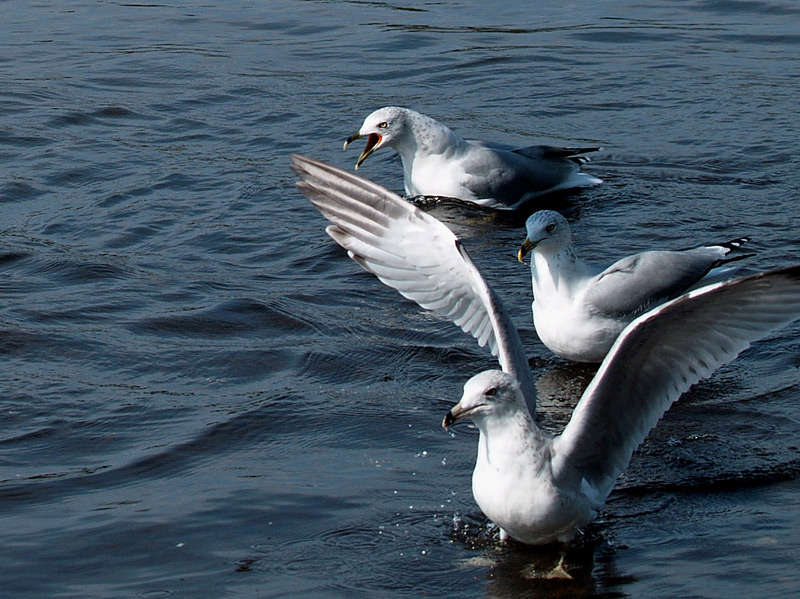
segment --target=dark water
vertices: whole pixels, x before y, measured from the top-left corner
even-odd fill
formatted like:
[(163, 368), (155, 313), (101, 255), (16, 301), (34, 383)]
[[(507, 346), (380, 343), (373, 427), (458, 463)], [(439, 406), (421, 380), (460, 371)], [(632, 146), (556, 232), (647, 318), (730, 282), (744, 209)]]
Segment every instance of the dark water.
[[(465, 135), (510, 143), (600, 144), (605, 148), (586, 169), (607, 183), (564, 200), (583, 256), (598, 262), (647, 247), (683, 247), (751, 234), (751, 269), (765, 269), (800, 262), (797, 212), (800, 64), (800, 6), (785, 1), (537, 2), (530, 6), (476, 2), (28, 2), (0, 0), (0, 355), (0, 594), (5, 597), (650, 597), (769, 597), (797, 595), (800, 515), (800, 327), (778, 333), (690, 392), (666, 417), (638, 452), (603, 515), (565, 559), (573, 581), (540, 581), (535, 575), (558, 561), (557, 551), (498, 546), (470, 494), (476, 435), (466, 427), (447, 435), (438, 425), (467, 378), (493, 361), (452, 326), (420, 311), (358, 269), (323, 233), (324, 221), (294, 188), (287, 153), (300, 152), (350, 168), (358, 151), (341, 152), (342, 141), (377, 107), (396, 103), (431, 114)], [(513, 256), (524, 235), (520, 219), (444, 207), (433, 211), (451, 224), (516, 316), (539, 380), (544, 423), (557, 431), (591, 373), (552, 358), (535, 338), (529, 312), (529, 272)], [(400, 167), (387, 153), (370, 159), (359, 172), (401, 191)]]

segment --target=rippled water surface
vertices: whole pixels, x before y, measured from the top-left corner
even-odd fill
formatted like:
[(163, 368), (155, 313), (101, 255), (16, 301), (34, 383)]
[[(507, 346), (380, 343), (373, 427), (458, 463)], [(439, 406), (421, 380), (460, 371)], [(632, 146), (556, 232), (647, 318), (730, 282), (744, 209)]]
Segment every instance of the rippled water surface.
[[(582, 257), (600, 263), (645, 247), (681, 247), (751, 235), (749, 269), (766, 269), (800, 262), (797, 212), (800, 64), (800, 7), (788, 0), (693, 0), (685, 2), (546, 2), (489, 4), (475, 1), (63, 2), (0, 0), (0, 355), (0, 588), (4, 597), (600, 597), (794, 597), (800, 590), (797, 562), (800, 519), (800, 326), (777, 333), (686, 394), (643, 444), (598, 521), (565, 556), (571, 581), (545, 581), (537, 577), (559, 560), (558, 550), (500, 546), (472, 498), (469, 486), (477, 435), (465, 426), (448, 435), (439, 424), (468, 377), (494, 362), (455, 327), (421, 311), (363, 272), (324, 234), (324, 220), (295, 189), (287, 154), (295, 151), (351, 168), (359, 151), (340, 147), (369, 111), (389, 103), (412, 107), (443, 121), (465, 136), (511, 143), (598, 144), (604, 148), (586, 168), (606, 184), (558, 200), (572, 223)], [(524, 218), (441, 205), (432, 211), (452, 226), (515, 315), (538, 379), (543, 424), (557, 431), (592, 373), (554, 358), (537, 341), (530, 318), (529, 270), (515, 260)], [(390, 152), (380, 152), (358, 172), (400, 192), (403, 177)]]

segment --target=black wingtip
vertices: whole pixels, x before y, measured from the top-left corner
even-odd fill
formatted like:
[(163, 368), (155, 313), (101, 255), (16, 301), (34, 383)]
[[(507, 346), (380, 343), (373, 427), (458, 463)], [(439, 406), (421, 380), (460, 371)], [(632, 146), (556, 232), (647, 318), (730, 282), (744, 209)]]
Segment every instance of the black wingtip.
[(740, 248), (745, 244), (750, 241), (750, 237), (748, 236), (738, 238), (734, 239), (727, 242), (721, 243), (719, 245), (726, 248), (730, 251)]

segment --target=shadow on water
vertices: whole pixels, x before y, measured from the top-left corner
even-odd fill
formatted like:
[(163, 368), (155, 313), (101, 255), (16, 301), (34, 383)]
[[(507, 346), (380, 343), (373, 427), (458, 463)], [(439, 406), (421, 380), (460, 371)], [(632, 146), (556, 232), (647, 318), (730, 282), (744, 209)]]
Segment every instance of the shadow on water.
[(583, 204), (587, 199), (587, 192), (578, 190), (555, 192), (532, 200), (516, 210), (504, 210), (487, 207), (454, 198), (435, 196), (410, 196), (405, 198), (410, 202), (452, 228), (456, 232), (467, 224), (478, 225), (483, 222), (488, 226), (510, 228), (524, 228), (525, 222), (530, 215), (539, 210), (554, 210), (560, 212), (571, 221), (579, 218)]
[(515, 547), (497, 559), (487, 575), (486, 597), (490, 599), (537, 598), (545, 597), (556, 598), (587, 597), (608, 598), (625, 596), (623, 592), (605, 590), (610, 586), (620, 586), (628, 582), (633, 582), (633, 578), (619, 574), (614, 563), (614, 550), (602, 541), (566, 549), (554, 548), (539, 550)]
[(534, 597), (614, 597), (625, 596), (622, 592), (608, 590), (633, 581), (632, 577), (620, 573), (615, 560), (618, 550), (610, 540), (604, 538), (600, 525), (593, 525), (577, 535), (569, 545), (555, 544), (538, 547), (529, 546), (513, 541), (500, 543), (497, 528), (481, 521), (481, 515), (470, 515), (459, 520), (452, 530), (453, 541), (464, 546), (475, 555), (460, 562), (457, 567), (459, 571), (476, 570), (481, 571), (485, 580), (485, 597), (493, 599), (504, 599)]

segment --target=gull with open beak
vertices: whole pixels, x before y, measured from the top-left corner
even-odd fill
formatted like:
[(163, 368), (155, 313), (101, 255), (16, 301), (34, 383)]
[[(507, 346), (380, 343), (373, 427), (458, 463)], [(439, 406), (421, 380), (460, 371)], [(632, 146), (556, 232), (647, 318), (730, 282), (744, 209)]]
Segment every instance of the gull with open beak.
[(583, 262), (576, 254), (568, 221), (560, 214), (549, 209), (533, 213), (526, 221), (527, 236), (518, 253), (519, 262), (531, 252), (531, 271), (534, 300), (532, 306), (534, 326), (543, 344), (556, 354), (566, 359), (579, 362), (600, 362), (624, 328), (641, 314), (692, 289), (728, 278), (736, 271), (729, 263), (753, 255), (735, 252), (749, 239), (745, 237), (721, 243), (678, 251), (647, 251), (625, 257), (607, 267), (599, 268)]
[(301, 179), (297, 186), (332, 224), (325, 230), (358, 264), (414, 302), (451, 320), (496, 355), (502, 370), (483, 371), (466, 382), (461, 400), (444, 416), (445, 427), (469, 417), (479, 428), (478, 453), (471, 486), (480, 509), (501, 528), (501, 539), (513, 538), (528, 544), (566, 542), (595, 517), (633, 453), (668, 408), (690, 386), (769, 333), (800, 318), (800, 265), (713, 284), (690, 292), (641, 315), (623, 330), (579, 401), (562, 434), (554, 436), (540, 429), (531, 415), (537, 405), (533, 379), (519, 335), (500, 300), (468, 256), (462, 244), (444, 224), (384, 188), (347, 171), (294, 154), (291, 166)]
[(367, 143), (356, 163), (356, 170), (372, 153), (385, 146), (392, 147), (399, 153), (403, 167), (405, 193), (410, 196), (439, 196), (459, 199), (498, 209), (516, 209), (533, 199), (552, 192), (598, 185), (601, 180), (580, 171), (580, 166), (589, 160), (584, 154), (596, 151), (600, 148), (568, 148), (549, 146), (534, 146), (514, 148), (463, 139), (446, 126), (430, 117), (410, 109), (391, 106), (379, 109), (367, 116), (360, 129), (346, 140), (344, 148), (357, 139), (367, 136)]

